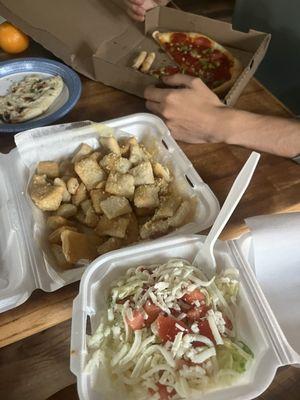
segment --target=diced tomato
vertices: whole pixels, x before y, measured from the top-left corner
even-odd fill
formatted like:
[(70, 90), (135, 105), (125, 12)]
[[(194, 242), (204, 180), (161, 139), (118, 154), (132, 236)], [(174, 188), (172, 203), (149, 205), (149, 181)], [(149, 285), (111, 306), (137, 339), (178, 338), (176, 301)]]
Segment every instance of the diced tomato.
[(182, 312), (180, 309), (179, 311), (174, 309), (175, 308), (171, 308), (170, 310), (172, 315), (174, 318), (178, 318), (178, 317)]
[(160, 396), (160, 400), (170, 400), (176, 393), (174, 389), (173, 389), (171, 393), (168, 392), (166, 386), (159, 383), (157, 384), (158, 388), (158, 391)]
[[(200, 335), (201, 335), (205, 336), (214, 342), (214, 337), (210, 328), (209, 324), (207, 320), (203, 320), (198, 323), (198, 327), (200, 332), (199, 331)], [(194, 344), (195, 346), (195, 341)]]
[(207, 306), (205, 305), (202, 306), (193, 308), (187, 311), (187, 317), (190, 322), (194, 322), (199, 320), (205, 316), (207, 311)]
[(233, 326), (231, 320), (226, 316), (222, 317), (224, 318), (226, 328), (230, 330), (230, 332), (233, 328)]
[(169, 316), (165, 316), (161, 313), (156, 320), (156, 324), (158, 333), (158, 335), (162, 341), (162, 342), (173, 341), (178, 333), (182, 331), (182, 330), (177, 327), (176, 324), (182, 326), (186, 331), (187, 333), (188, 329), (187, 326), (181, 321), (179, 321), (174, 318)]
[(205, 295), (198, 289), (196, 289), (191, 292), (185, 294), (182, 298), (186, 303), (190, 304), (194, 304), (195, 301), (201, 301), (205, 300)]
[(176, 361), (176, 367), (177, 369), (181, 369), (182, 367), (186, 365), (186, 366), (191, 367), (189, 366), (193, 366), (197, 365), (193, 362), (189, 360), (181, 359), (180, 359)]
[(126, 320), (128, 324), (134, 331), (137, 330), (142, 329), (145, 325), (145, 321), (142, 313), (138, 310), (133, 310), (133, 317), (131, 320), (128, 318), (126, 318)]
[(145, 324), (147, 327), (151, 325), (156, 319), (161, 311), (161, 309), (151, 301), (149, 300), (148, 299), (144, 306), (144, 309), (148, 316), (148, 319), (145, 320)]

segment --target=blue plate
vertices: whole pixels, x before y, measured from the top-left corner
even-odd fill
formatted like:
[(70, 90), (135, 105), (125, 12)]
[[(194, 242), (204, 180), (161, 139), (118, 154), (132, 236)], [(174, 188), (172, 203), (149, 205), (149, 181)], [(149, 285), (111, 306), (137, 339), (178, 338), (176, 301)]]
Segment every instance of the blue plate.
[(43, 79), (55, 75), (60, 75), (64, 82), (64, 87), (60, 95), (45, 113), (40, 116), (22, 123), (9, 124), (0, 122), (0, 132), (10, 133), (14, 133), (50, 124), (66, 115), (75, 105), (79, 99), (81, 94), (81, 82), (79, 76), (70, 68), (59, 62), (44, 58), (22, 58), (9, 61), (0, 62), (0, 95), (4, 95), (8, 89), (13, 83), (23, 79), (26, 75), (35, 74), (40, 75)]

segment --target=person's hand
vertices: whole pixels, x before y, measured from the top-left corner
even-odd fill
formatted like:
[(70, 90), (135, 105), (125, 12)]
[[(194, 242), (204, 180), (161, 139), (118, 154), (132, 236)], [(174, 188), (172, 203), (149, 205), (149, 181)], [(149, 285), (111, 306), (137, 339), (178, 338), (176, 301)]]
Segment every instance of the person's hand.
[(210, 89), (198, 78), (180, 74), (175, 75), (163, 78), (163, 82), (169, 86), (174, 86), (178, 88), (158, 88), (150, 86), (145, 89), (146, 107), (152, 112), (161, 116), (165, 121), (175, 139), (190, 143), (215, 142), (221, 142), (225, 140), (222, 128), (222, 120), (227, 109), (228, 109)]
[(160, 5), (164, 6), (165, 5), (170, 1), (168, 0), (124, 0), (126, 5), (126, 10), (129, 16), (133, 19), (137, 21), (144, 21), (145, 17), (145, 13), (149, 10)]

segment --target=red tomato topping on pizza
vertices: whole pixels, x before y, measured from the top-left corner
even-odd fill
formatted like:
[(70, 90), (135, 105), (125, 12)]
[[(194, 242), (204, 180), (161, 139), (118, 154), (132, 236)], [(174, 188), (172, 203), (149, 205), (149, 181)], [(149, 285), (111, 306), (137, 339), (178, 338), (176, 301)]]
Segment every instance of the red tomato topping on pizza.
[(185, 302), (191, 305), (195, 303), (195, 301), (200, 301), (198, 302), (205, 301), (205, 295), (198, 289), (196, 289), (191, 292), (185, 294), (182, 298)]
[(171, 39), (171, 43), (183, 43), (187, 41), (188, 37), (185, 33), (179, 32), (175, 32), (177, 33), (173, 33)]
[(212, 45), (209, 39), (202, 37), (198, 37), (194, 39), (193, 42), (196, 46), (207, 48), (213, 47), (212, 46)]
[(165, 68), (165, 74), (168, 75), (172, 75), (180, 72), (180, 71), (179, 67), (175, 66), (168, 66), (166, 67)]
[(162, 341), (163, 342), (165, 342), (169, 341), (173, 342), (178, 332), (184, 331), (177, 326), (181, 326), (187, 333), (188, 329), (187, 326), (181, 321), (179, 321), (174, 318), (170, 316), (165, 316), (161, 314), (160, 314), (156, 320), (156, 325), (158, 333), (158, 335)]
[(145, 325), (145, 323), (143, 315), (140, 310), (133, 310), (133, 317), (132, 319), (126, 318), (126, 320), (128, 324), (134, 331), (137, 330), (142, 329)]

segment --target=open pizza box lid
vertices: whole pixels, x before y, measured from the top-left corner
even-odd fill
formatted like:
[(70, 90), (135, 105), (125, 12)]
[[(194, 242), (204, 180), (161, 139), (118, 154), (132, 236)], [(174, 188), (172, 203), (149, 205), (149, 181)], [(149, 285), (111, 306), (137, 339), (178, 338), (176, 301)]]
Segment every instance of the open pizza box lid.
[[(220, 390), (201, 394), (202, 400), (249, 400), (255, 398), (265, 391), (272, 381), (278, 367), (285, 365), (300, 366), (299, 313), (300, 298), (299, 279), (287, 279), (285, 275), (295, 276), (300, 260), (299, 250), (290, 264), (286, 256), (284, 268), (281, 263), (286, 250), (290, 253), (299, 237), (299, 232), (296, 231), (295, 217), (291, 215), (284, 221), (280, 217), (269, 224), (273, 216), (254, 219), (247, 221), (253, 231), (233, 240), (217, 241), (214, 252), (219, 267), (238, 268), (241, 286), (239, 304), (236, 315), (239, 337), (246, 342), (254, 353), (253, 364), (237, 384)], [(95, 400), (100, 397), (104, 399), (112, 398), (121, 399), (120, 393), (112, 391), (111, 385), (103, 380), (105, 376), (100, 366), (89, 373), (85, 369), (89, 358), (86, 343), (86, 332), (91, 329), (92, 335), (98, 326), (100, 317), (107, 307), (107, 292), (112, 282), (120, 276), (127, 268), (156, 263), (161, 264), (172, 258), (183, 258), (192, 261), (205, 239), (205, 236), (188, 235), (161, 239), (116, 252), (112, 252), (97, 259), (88, 267), (81, 280), (79, 293), (73, 304), (70, 370), (76, 375), (79, 398), (83, 400)], [(273, 240), (279, 237), (287, 244), (282, 251), (272, 246)], [(293, 233), (285, 238), (280, 235), (280, 226), (284, 236), (290, 224), (294, 225)], [(278, 307), (278, 296), (284, 307)], [(295, 305), (287, 312), (291, 302)], [(273, 276), (269, 277), (271, 269)], [(192, 397), (198, 400), (200, 396)], [(300, 218), (298, 214), (298, 225)]]
[[(0, 243), (0, 313), (11, 309), (23, 303), (37, 287), (50, 293), (70, 283), (80, 280), (86, 266), (62, 270), (55, 268), (55, 262), (51, 257), (45, 226), (46, 219), (45, 214), (34, 205), (28, 193), (28, 186), (29, 182), (38, 162), (45, 160), (60, 160), (71, 156), (83, 142), (95, 148), (99, 147), (99, 133), (94, 122), (87, 121), (37, 128), (20, 133), (14, 137), (17, 148), (6, 154), (0, 154), (0, 224), (1, 228)], [(171, 168), (174, 178), (184, 197), (191, 197), (195, 200), (196, 208), (193, 220), (174, 231), (170, 235), (195, 233), (208, 228), (214, 221), (219, 211), (219, 202), (209, 187), (201, 178), (183, 152), (172, 137), (168, 129), (161, 119), (151, 114), (141, 113), (103, 122), (114, 129), (117, 138), (134, 136), (140, 142), (144, 143), (149, 149), (154, 145), (157, 159)]]
[(131, 68), (132, 62), (135, 57), (141, 50), (152, 51), (156, 52), (157, 57), (153, 67), (159, 67), (170, 61), (150, 36), (154, 30), (169, 31), (193, 31), (203, 33), (228, 48), (242, 63), (244, 70), (224, 100), (228, 105), (233, 105), (261, 62), (266, 52), (271, 36), (265, 33), (252, 30), (246, 33), (233, 30), (230, 23), (215, 20), (166, 7), (158, 7), (147, 13), (145, 23), (135, 23), (127, 16), (122, 7), (124, 3), (120, 0), (66, 0), (62, 2), (58, 0), (41, 0), (37, 2), (33, 0), (0, 0), (0, 14), (7, 19), (18, 26), (35, 40), (76, 70), (90, 78), (141, 97), (146, 86), (158, 82), (156, 78), (144, 74)]

